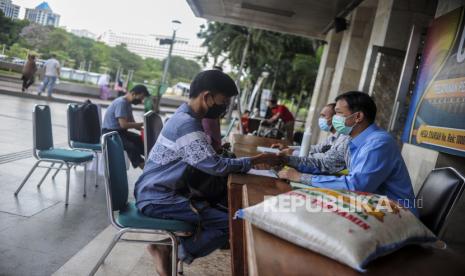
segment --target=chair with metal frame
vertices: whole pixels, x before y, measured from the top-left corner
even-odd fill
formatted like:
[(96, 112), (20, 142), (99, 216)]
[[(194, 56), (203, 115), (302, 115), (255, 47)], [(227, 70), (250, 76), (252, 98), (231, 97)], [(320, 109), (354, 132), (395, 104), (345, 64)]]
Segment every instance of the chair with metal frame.
[(452, 167), (447, 167), (443, 168), (438, 168), (431, 171), (417, 195), (417, 200), (421, 200), (423, 206), (418, 206), (419, 218), (433, 233), (440, 237), (444, 234), (445, 227), (448, 219), (464, 190), (465, 184), (465, 178)]
[[(73, 138), (71, 134), (71, 129), (76, 128), (74, 122), (71, 118), (76, 111), (80, 104), (73, 103), (69, 103), (67, 107), (67, 116), (68, 138), (68, 144), (71, 149), (79, 150), (84, 151), (88, 151), (92, 152), (95, 157), (96, 166), (95, 175), (95, 186), (98, 187), (98, 176), (99, 156), (98, 154), (102, 151), (100, 143), (95, 144), (91, 143), (87, 143), (80, 141), (72, 140)], [(53, 180), (59, 172), (58, 169), (52, 177)], [(100, 118), (94, 118), (99, 124), (100, 128)]]
[[(68, 206), (69, 196), (70, 170), (73, 165), (84, 165), (84, 191), (83, 196), (86, 197), (86, 186), (87, 170), (85, 164), (93, 159), (93, 155), (91, 153), (66, 149), (54, 148), (52, 131), (52, 127), (50, 109), (49, 105), (35, 105), (33, 111), (33, 155), (37, 161), (26, 176), (14, 194), (16, 197), (24, 185), (36, 168), (47, 168), (47, 170), (37, 186), (39, 188), (49, 173), (51, 169), (56, 169), (61, 170), (63, 166), (65, 166), (66, 174), (66, 196), (65, 205)], [(43, 162), (51, 163), (51, 166), (40, 166), (38, 165)], [(61, 164), (61, 167), (54, 167), (55, 163)]]
[[(178, 271), (177, 264), (178, 244), (177, 237), (188, 236), (194, 231), (194, 227), (188, 223), (180, 221), (174, 220), (159, 219), (145, 216), (139, 211), (133, 202), (128, 202), (128, 182), (123, 151), (123, 147), (121, 139), (116, 131), (107, 133), (102, 136), (103, 152), (105, 160), (105, 184), (107, 208), (109, 218), (111, 223), (118, 231), (110, 244), (95, 266), (93, 268), (90, 275), (94, 275), (118, 241), (141, 242), (156, 244), (172, 245), (172, 275), (177, 275)], [(121, 237), (127, 233), (139, 233), (146, 234), (163, 235), (168, 237), (168, 239), (160, 240), (148, 240), (126, 239)], [(115, 218), (115, 212), (119, 214)]]
[(160, 134), (163, 127), (163, 123), (161, 117), (156, 113), (152, 111), (148, 111), (148, 112), (144, 114), (144, 150), (144, 154), (146, 161), (148, 157), (148, 156), (159, 135)]

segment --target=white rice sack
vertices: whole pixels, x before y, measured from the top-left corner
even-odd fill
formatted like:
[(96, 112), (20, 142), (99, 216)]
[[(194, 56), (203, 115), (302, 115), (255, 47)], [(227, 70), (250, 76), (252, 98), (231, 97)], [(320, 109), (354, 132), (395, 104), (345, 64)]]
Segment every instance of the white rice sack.
[(246, 220), (261, 229), (288, 241), (326, 256), (345, 264), (359, 271), (363, 271), (369, 262), (379, 257), (390, 253), (408, 244), (414, 244), (429, 243), (437, 241), (435, 235), (425, 226), (407, 209), (403, 208), (393, 201), (384, 196), (372, 194), (316, 188), (305, 188), (291, 191), (287, 193), (268, 198), (264, 202), (238, 211), (237, 216)]

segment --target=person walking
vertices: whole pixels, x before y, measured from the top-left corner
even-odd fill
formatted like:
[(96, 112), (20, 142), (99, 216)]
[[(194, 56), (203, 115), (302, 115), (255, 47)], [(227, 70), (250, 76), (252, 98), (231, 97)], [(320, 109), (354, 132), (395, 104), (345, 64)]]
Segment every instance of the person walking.
[(23, 82), (22, 85), (22, 92), (25, 92), (34, 82), (34, 76), (37, 70), (37, 66), (35, 60), (36, 56), (32, 54), (28, 56), (28, 60), (23, 68), (22, 74), (22, 78), (21, 78)]
[(100, 99), (104, 100), (108, 100), (108, 99), (110, 96), (109, 86), (110, 80), (110, 76), (106, 73), (105, 73), (101, 75), (100, 76), (98, 80), (98, 85), (100, 93)]
[(47, 94), (49, 98), (51, 98), (54, 87), (57, 80), (60, 75), (60, 64), (57, 59), (56, 59), (54, 54), (51, 54), (50, 58), (46, 61), (44, 65), (45, 71), (45, 77), (44, 77), (42, 86), (41, 86), (38, 95), (39, 93), (39, 97), (43, 91), (44, 92), (46, 88), (47, 90)]

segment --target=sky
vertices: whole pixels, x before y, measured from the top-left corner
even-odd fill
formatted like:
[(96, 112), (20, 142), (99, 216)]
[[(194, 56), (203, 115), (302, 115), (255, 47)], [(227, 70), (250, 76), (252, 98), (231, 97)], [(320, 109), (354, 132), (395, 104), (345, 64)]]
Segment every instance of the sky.
[[(151, 34), (172, 35), (171, 21), (176, 19), (181, 21), (182, 24), (177, 33), (178, 36), (191, 39), (195, 39), (201, 25), (206, 23), (205, 19), (195, 17), (186, 0), (79, 0), (49, 0), (47, 1), (53, 11), (61, 15), (60, 22), (60, 26), (65, 26), (69, 29), (85, 29), (90, 31), (97, 35), (101, 34), (105, 31), (110, 29), (117, 32), (126, 32), (142, 34)], [(13, 3), (21, 6), (20, 13), (20, 18), (24, 18), (25, 8), (34, 8), (43, 1), (37, 0), (13, 0)]]

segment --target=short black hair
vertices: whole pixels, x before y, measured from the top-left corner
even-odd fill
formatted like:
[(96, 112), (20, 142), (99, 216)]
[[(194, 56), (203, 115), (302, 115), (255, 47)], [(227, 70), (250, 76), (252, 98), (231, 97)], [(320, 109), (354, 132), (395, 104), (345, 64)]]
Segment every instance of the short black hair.
[(205, 91), (209, 91), (213, 94), (221, 94), (230, 97), (238, 95), (238, 91), (236, 86), (234, 82), (231, 77), (224, 73), (218, 70), (205, 70), (207, 71), (200, 72), (194, 79), (190, 85), (189, 98), (196, 98), (201, 92)]
[(376, 105), (372, 98), (368, 94), (358, 91), (350, 91), (342, 94), (336, 97), (335, 101), (342, 100), (346, 101), (351, 112), (363, 112), (369, 123), (373, 123), (376, 117), (377, 109)]
[(130, 91), (130, 92), (134, 92), (137, 95), (144, 95), (144, 97), (145, 97), (149, 96), (149, 92), (146, 86), (145, 85), (137, 84), (139, 85), (135, 85)]

